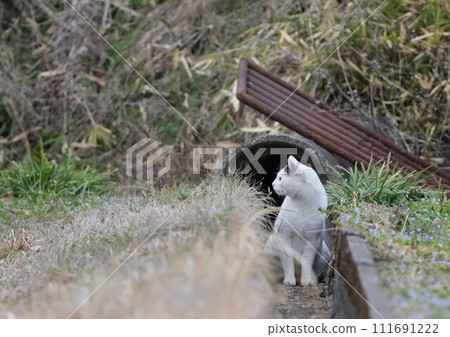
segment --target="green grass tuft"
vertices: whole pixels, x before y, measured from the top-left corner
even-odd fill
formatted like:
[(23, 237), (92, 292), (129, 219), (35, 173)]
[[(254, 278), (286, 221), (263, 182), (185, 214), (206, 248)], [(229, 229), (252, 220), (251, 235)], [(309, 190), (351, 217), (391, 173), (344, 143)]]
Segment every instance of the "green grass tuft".
[(37, 159), (28, 156), (21, 163), (12, 162), (8, 168), (0, 173), (0, 196), (6, 196), (25, 199), (29, 201), (65, 199), (81, 198), (82, 199), (92, 195), (101, 195), (107, 192), (111, 189), (111, 184), (106, 183), (110, 172), (97, 172), (91, 166), (77, 167), (73, 160), (66, 159), (59, 163), (49, 161), (43, 156)]
[(336, 169), (332, 168), (336, 172), (337, 180), (327, 182), (326, 189), (331, 203), (340, 203), (351, 202), (355, 200), (379, 204), (393, 205), (405, 200), (417, 200), (431, 193), (424, 185), (425, 177), (421, 176), (421, 172), (406, 173), (402, 168), (398, 168), (395, 164), (394, 169), (390, 169), (391, 160), (389, 156), (386, 160), (381, 160), (377, 162), (371, 161), (367, 168), (358, 163), (352, 168), (341, 168), (344, 174), (339, 173)]

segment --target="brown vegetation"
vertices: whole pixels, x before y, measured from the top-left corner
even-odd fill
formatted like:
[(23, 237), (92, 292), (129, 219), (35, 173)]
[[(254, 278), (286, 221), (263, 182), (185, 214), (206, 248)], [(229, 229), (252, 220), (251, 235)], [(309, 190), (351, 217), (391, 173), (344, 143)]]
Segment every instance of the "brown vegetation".
[[(21, 158), (24, 153), (36, 148), (41, 137), (50, 158), (68, 154), (99, 164), (105, 160), (122, 168), (123, 150), (144, 137), (152, 137), (175, 146), (182, 158), (193, 145), (227, 140), (237, 143), (248, 136), (247, 130), (258, 125), (258, 115), (247, 109), (242, 110), (233, 94), (238, 61), (241, 57), (250, 57), (291, 82), (303, 84), (302, 89), (345, 111), (371, 118), (384, 118), (402, 131), (406, 143), (413, 152), (442, 162), (448, 142), (448, 69), (447, 54), (450, 24), (448, 2), (438, 0), (419, 3), (411, 0), (389, 1), (364, 24), (358, 27), (375, 9), (378, 3), (367, 7), (367, 2), (313, 1), (196, 1), (191, 0), (143, 1), (71, 1), (74, 6), (92, 27), (64, 2), (50, 0), (39, 2), (12, 0), (1, 6), (2, 28), (0, 47), (0, 153), (4, 163)], [(168, 102), (198, 130), (198, 135), (163, 101)], [(93, 27), (138, 71), (139, 75), (94, 31)], [(352, 35), (332, 57), (326, 59), (354, 31)]]

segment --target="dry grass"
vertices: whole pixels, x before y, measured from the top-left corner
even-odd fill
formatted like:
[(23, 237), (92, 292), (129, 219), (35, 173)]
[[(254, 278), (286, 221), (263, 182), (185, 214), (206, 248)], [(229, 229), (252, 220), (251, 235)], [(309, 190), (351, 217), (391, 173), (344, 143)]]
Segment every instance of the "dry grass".
[[(210, 182), (202, 184), (191, 198), (187, 198), (189, 192), (161, 191), (145, 198), (118, 198), (110, 205), (84, 212), (69, 220), (46, 224), (29, 222), (16, 224), (26, 229), (27, 235), (34, 238), (25, 254), (11, 254), (0, 260), (0, 317), (66, 317), (137, 247), (137, 251), (72, 317), (141, 317), (154, 318), (213, 317), (217, 318), (268, 317), (273, 296), (268, 277), (266, 260), (262, 252), (263, 243), (261, 231), (263, 203), (254, 190), (238, 180), (224, 179), (214, 179)], [(140, 243), (168, 216), (166, 223), (147, 241), (139, 248)], [(11, 238), (7, 236), (0, 241), (9, 242)]]
[(33, 243), (34, 239), (32, 234), (27, 233), (23, 230), (16, 234), (12, 229), (11, 232), (5, 237), (3, 241), (0, 245), (0, 257), (3, 258), (10, 254), (14, 252), (24, 252), (28, 251)]

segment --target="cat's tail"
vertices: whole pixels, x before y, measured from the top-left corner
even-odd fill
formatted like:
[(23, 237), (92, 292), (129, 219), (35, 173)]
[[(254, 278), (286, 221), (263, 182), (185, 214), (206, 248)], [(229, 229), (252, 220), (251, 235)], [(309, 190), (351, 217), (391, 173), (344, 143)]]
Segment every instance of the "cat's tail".
[(322, 243), (318, 251), (319, 254), (316, 254), (316, 255), (313, 268), (316, 275), (317, 279), (321, 282), (324, 275), (329, 266), (329, 264), (331, 260), (331, 256), (330, 251), (328, 247), (325, 242), (326, 241), (322, 241)]

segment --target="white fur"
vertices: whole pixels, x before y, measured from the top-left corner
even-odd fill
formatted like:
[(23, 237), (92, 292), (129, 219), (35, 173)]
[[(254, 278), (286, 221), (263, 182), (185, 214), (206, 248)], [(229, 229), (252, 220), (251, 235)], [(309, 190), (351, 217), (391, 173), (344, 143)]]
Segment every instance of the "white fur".
[(272, 184), (275, 191), (279, 196), (286, 196), (282, 204), (280, 212), (276, 220), (273, 232), (266, 244), (266, 249), (276, 252), (281, 262), (284, 272), (284, 285), (295, 285), (294, 257), (298, 256), (301, 264), (301, 285), (309, 285), (315, 282), (314, 271), (318, 276), (326, 269), (330, 260), (330, 252), (323, 239), (325, 224), (325, 214), (321, 213), (318, 208), (327, 209), (327, 196), (323, 186), (316, 172), (311, 168), (299, 162), (291, 155), (288, 159), (288, 165), (278, 173), (276, 178)]

